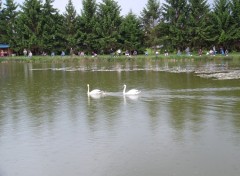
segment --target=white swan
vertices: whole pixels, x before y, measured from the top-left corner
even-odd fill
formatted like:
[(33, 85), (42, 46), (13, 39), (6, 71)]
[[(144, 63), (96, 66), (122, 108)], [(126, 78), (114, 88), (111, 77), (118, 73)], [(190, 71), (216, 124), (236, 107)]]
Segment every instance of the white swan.
[(125, 93), (126, 89), (126, 85), (124, 84), (123, 94), (126, 95), (136, 95), (140, 93), (142, 91), (140, 91), (136, 89), (132, 89), (126, 92)]
[(87, 84), (88, 90), (87, 94), (90, 95), (100, 95), (104, 93), (104, 92), (98, 89), (95, 89), (91, 91), (89, 91), (89, 84)]

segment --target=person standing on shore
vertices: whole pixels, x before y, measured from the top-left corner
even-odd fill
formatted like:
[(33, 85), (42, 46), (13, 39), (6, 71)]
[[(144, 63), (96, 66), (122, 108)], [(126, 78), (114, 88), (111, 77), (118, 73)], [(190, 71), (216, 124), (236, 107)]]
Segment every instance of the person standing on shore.
[(227, 49), (225, 51), (225, 56), (228, 56), (228, 52), (229, 53)]
[(213, 47), (213, 54), (215, 57), (216, 53), (216, 49), (214, 45)]
[(201, 47), (198, 52), (199, 56), (202, 56), (203, 51), (202, 51)]
[(190, 56), (190, 48), (188, 46), (185, 50), (187, 56)]
[(70, 50), (70, 54), (72, 57), (74, 53), (72, 47)]
[(32, 52), (30, 50), (28, 56), (30, 59), (32, 56)]
[(24, 49), (23, 53), (26, 58), (27, 55), (27, 51), (28, 50)]

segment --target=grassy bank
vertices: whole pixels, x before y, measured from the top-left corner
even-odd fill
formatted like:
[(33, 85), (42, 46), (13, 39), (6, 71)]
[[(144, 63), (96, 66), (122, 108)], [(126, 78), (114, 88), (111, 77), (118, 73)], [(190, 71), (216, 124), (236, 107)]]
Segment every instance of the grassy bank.
[(170, 56), (158, 55), (159, 56), (153, 55), (146, 56), (144, 55), (140, 55), (128, 57), (126, 56), (120, 56), (100, 55), (96, 56), (98, 57), (86, 56), (82, 57), (78, 56), (63, 56), (65, 57), (59, 56), (53, 56), (55, 57), (49, 56), (34, 56), (30, 58), (28, 57), (20, 56), (6, 57), (2, 57), (0, 58), (0, 62), (17, 62), (38, 63), (45, 63), (52, 62), (56, 63), (67, 62), (79, 62), (83, 60), (90, 60), (110, 61), (108, 62), (115, 61), (138, 60), (153, 59), (151, 60), (166, 59), (173, 59), (177, 60), (188, 59), (240, 59), (240, 54), (236, 53), (237, 54), (231, 54), (228, 56), (217, 55), (215, 56), (204, 55), (202, 56), (192, 55), (194, 56), (188, 56), (184, 55), (178, 56), (176, 54), (168, 55)]

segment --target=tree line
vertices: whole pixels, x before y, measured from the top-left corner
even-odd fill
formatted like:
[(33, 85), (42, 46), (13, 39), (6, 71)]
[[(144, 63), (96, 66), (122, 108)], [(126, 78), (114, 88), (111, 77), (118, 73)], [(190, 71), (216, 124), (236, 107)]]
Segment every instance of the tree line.
[(89, 53), (107, 54), (120, 48), (123, 50), (143, 52), (146, 48), (161, 49), (175, 52), (190, 47), (192, 51), (200, 48), (209, 50), (213, 46), (224, 48), (236, 51), (240, 51), (240, 0), (214, 0), (211, 6), (207, 0), (166, 0), (161, 5), (159, 0), (149, 0), (138, 16), (131, 11), (122, 17), (121, 12), (121, 8), (115, 0), (103, 0), (99, 3), (94, 0), (82, 0), (82, 9), (78, 14), (71, 0), (69, 0), (65, 8), (65, 12), (61, 14), (58, 9), (53, 7), (54, 0), (25, 0), (20, 6), (12, 0), (6, 0), (4, 4), (0, 0), (0, 43), (8, 43), (16, 53), (21, 54), (24, 48), (30, 50), (35, 54), (48, 53), (52, 52), (59, 53), (62, 51), (69, 52), (72, 47), (74, 51), (82, 51)]

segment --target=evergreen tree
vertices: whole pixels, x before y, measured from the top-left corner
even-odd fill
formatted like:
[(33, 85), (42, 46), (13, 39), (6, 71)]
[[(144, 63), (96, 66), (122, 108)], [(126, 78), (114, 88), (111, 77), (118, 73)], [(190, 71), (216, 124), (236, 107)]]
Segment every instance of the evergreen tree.
[(187, 35), (190, 40), (189, 41), (189, 45), (196, 48), (206, 47), (208, 41), (211, 41), (211, 36), (209, 35), (212, 29), (213, 25), (211, 24), (210, 15), (210, 7), (206, 0), (189, 0), (189, 17), (187, 23), (188, 27), (187, 30), (188, 34)]
[(234, 24), (238, 24), (238, 28), (240, 26), (240, 22), (239, 24), (240, 18), (240, 0), (231, 0), (230, 3), (230, 7), (232, 19)]
[(58, 35), (58, 27), (59, 21), (57, 16), (59, 15), (57, 9), (53, 8), (52, 2), (53, 4), (54, 0), (45, 0), (45, 2), (43, 6), (42, 13), (43, 35), (42, 33), (43, 44), (43, 48), (44, 52), (50, 52), (56, 50), (57, 45), (58, 47), (58, 41), (56, 40), (57, 38), (59, 41)]
[(141, 20), (143, 25), (145, 36), (145, 43), (148, 47), (152, 47), (154, 46), (156, 50), (156, 45), (158, 45), (160, 41), (159, 42), (159, 37), (157, 32), (157, 28), (156, 28), (160, 21), (161, 10), (160, 7), (160, 2), (157, 0), (148, 0), (146, 6), (141, 13)]
[(141, 23), (140, 19), (136, 18), (138, 17), (131, 12), (133, 11), (130, 11), (124, 18), (120, 28), (121, 41), (122, 45), (122, 49), (131, 51), (136, 50), (140, 51), (140, 52), (144, 50), (143, 46), (143, 42), (144, 34), (141, 28)]
[(14, 36), (16, 32), (16, 19), (18, 14), (17, 10), (18, 6), (14, 2), (14, 0), (6, 0), (5, 7), (2, 12), (1, 17), (2, 18), (0, 23), (1, 27), (0, 29), (1, 31), (1, 42), (11, 44), (9, 45), (13, 48), (15, 48), (16, 44), (16, 40), (15, 40)]
[(165, 31), (162, 35), (162, 39), (164, 42), (164, 44), (169, 46), (174, 49), (178, 48), (181, 49), (185, 49), (190, 43), (189, 39), (186, 37), (188, 36), (187, 29), (188, 28), (187, 23), (188, 18), (189, 14), (189, 9), (187, 4), (187, 0), (177, 0), (179, 1), (173, 0), (166, 0), (164, 4), (163, 5), (163, 22), (160, 27), (162, 31)]
[(64, 14), (64, 22), (62, 27), (63, 27), (62, 31), (64, 31), (65, 35), (65, 45), (66, 49), (70, 50), (70, 48), (75, 48), (77, 44), (77, 32), (76, 34), (77, 28), (77, 14), (72, 2), (72, 0), (68, 0), (68, 4), (66, 6), (66, 12)]
[(40, 0), (25, 0), (25, 1), (22, 6), (21, 5), (22, 10), (17, 21), (17, 36), (19, 49), (27, 48), (28, 49), (32, 51), (33, 53), (38, 54), (43, 50), (43, 43), (42, 32), (43, 34), (42, 25), (42, 5)]
[(54, 33), (53, 38), (53, 42), (52, 51), (54, 51), (60, 54), (61, 52), (66, 50), (66, 42), (65, 35), (66, 35), (64, 30), (63, 29), (64, 20), (65, 20), (64, 16), (62, 14), (56, 13), (56, 15), (54, 15), (55, 22), (55, 26), (56, 30)]
[(239, 24), (240, 20), (240, 0), (231, 0), (230, 3), (231, 17), (232, 21), (232, 25), (236, 24), (236, 26), (235, 31), (236, 29), (235, 39), (232, 40), (232, 45), (234, 45), (234, 49), (240, 50), (240, 22)]
[(2, 6), (2, 1), (0, 0), (0, 43), (3, 42), (2, 36), (3, 38), (4, 24), (4, 20)]
[(237, 24), (232, 23), (231, 12), (230, 8), (230, 4), (228, 0), (215, 0), (213, 10), (213, 23), (215, 27), (213, 32), (212, 35), (214, 35), (216, 38), (215, 43), (224, 47), (224, 46), (229, 45), (229, 42), (237, 38), (238, 31)]
[(115, 0), (104, 0), (99, 4), (99, 8), (97, 12), (97, 24), (96, 28), (98, 36), (97, 44), (98, 44), (100, 48), (98, 50), (105, 52), (109, 52), (110, 48), (116, 49), (120, 47), (118, 42), (120, 38), (119, 32), (119, 28), (121, 24), (122, 20), (122, 18), (120, 15), (120, 7)]
[(97, 35), (96, 32), (96, 17), (97, 7), (96, 0), (83, 0), (82, 5), (83, 5), (83, 9), (82, 9), (80, 18), (79, 19), (79, 29), (81, 29), (78, 39), (79, 44), (81, 47), (82, 48), (89, 53), (90, 53), (98, 48), (98, 47), (96, 44)]

